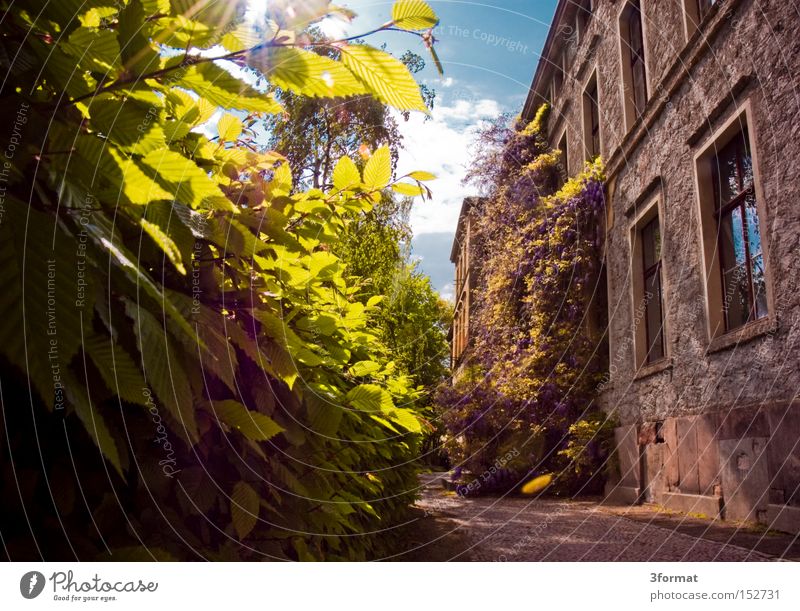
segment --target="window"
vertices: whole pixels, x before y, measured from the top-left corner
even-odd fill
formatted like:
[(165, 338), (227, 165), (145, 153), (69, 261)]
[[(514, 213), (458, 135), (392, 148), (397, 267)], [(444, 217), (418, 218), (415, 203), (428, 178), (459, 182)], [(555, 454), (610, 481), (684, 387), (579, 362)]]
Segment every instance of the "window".
[(712, 183), (714, 192), (714, 214), (718, 227), (718, 246), (723, 292), (723, 310), (725, 317), (725, 329), (729, 331), (767, 315), (764, 262), (754, 184), (752, 158), (749, 150), (747, 129), (745, 128), (733, 137), (716, 155), (711, 162)]
[(628, 130), (643, 113), (648, 99), (644, 35), (640, 0), (630, 0), (623, 5), (620, 20), (620, 38), (622, 61), (623, 83), (626, 122)]
[(637, 369), (658, 362), (667, 356), (667, 346), (666, 337), (664, 273), (662, 259), (661, 195), (658, 195), (645, 205), (633, 223), (630, 230), (634, 342)]
[(561, 62), (561, 57), (559, 54), (558, 60), (553, 63), (553, 74), (551, 83), (552, 83), (551, 99), (554, 104), (560, 92), (563, 82), (563, 78), (564, 74)]
[(567, 133), (565, 129), (558, 143), (559, 156), (560, 186), (563, 186), (566, 182), (569, 175), (568, 162)]
[(718, 2), (718, 0), (684, 0), (684, 15), (686, 31), (687, 42), (697, 30), (699, 25), (712, 9)]
[(663, 303), (661, 273), (661, 235), (658, 216), (649, 221), (641, 231), (642, 268), (644, 293), (646, 344), (646, 355), (645, 360), (648, 364), (663, 358), (665, 354), (663, 331)]
[[(741, 330), (745, 336), (755, 330), (743, 330), (751, 323), (762, 321), (768, 326), (772, 309), (769, 276), (769, 236), (763, 232), (765, 220), (764, 195), (760, 187), (756, 143), (751, 103), (748, 99), (708, 140), (695, 156), (695, 175), (701, 236), (709, 341), (720, 340), (712, 345), (724, 347), (740, 336), (736, 331)], [(728, 339), (720, 337), (729, 332), (734, 332)]]
[(698, 17), (699, 17), (698, 21), (702, 21), (711, 9), (716, 3), (716, 0), (697, 0)]
[(584, 127), (584, 142), (587, 159), (592, 159), (601, 153), (600, 141), (600, 122), (597, 79), (595, 74), (593, 74), (584, 92), (583, 101)]
[(630, 52), (630, 62), (632, 78), (632, 96), (637, 117), (641, 115), (647, 100), (647, 94), (645, 77), (644, 48), (640, 7), (638, 1), (633, 4), (627, 20), (628, 25)]
[(576, 24), (577, 26), (578, 40), (582, 40), (584, 37), (590, 23), (593, 11), (592, 0), (579, 0), (577, 3)]

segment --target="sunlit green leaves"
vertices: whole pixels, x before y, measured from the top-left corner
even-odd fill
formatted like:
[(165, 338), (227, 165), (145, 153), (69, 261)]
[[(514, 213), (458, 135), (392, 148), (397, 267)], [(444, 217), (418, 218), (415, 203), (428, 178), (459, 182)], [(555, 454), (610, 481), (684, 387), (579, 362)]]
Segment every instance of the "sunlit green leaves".
[(417, 110), (428, 113), (427, 108), (420, 94), (419, 87), (405, 66), (399, 61), (387, 53), (374, 48), (363, 45), (349, 45), (342, 48), (342, 61), (369, 89), (378, 99), (387, 104), (401, 110)]
[(381, 364), (374, 361), (366, 360), (368, 361), (360, 361), (351, 366), (349, 370), (350, 375), (357, 377), (361, 377), (368, 376), (380, 370), (381, 368)]
[(297, 48), (278, 48), (278, 49), (262, 51), (250, 57), (249, 64), (261, 70), (275, 85), (302, 95), (314, 97), (344, 97), (366, 93), (364, 86), (342, 63), (323, 55)]
[(391, 154), (388, 146), (383, 146), (375, 151), (371, 156), (366, 165), (364, 171), (364, 186), (367, 191), (375, 191), (385, 188), (391, 180)]
[(229, 113), (225, 113), (220, 118), (217, 126), (219, 137), (222, 142), (234, 142), (238, 139), (242, 132), (243, 126), (241, 120), (237, 117)]
[(346, 396), (346, 401), (352, 406), (358, 409), (366, 411), (382, 411), (392, 409), (394, 406), (390, 393), (380, 386), (373, 384), (360, 384), (349, 391)]
[(177, 80), (176, 84), (191, 90), (212, 103), (228, 109), (271, 113), (280, 112), (281, 107), (271, 96), (259, 92), (233, 76), (226, 70), (212, 63), (201, 63), (186, 68)]
[[(185, 0), (130, 0), (117, 4), (94, 0), (34, 1), (35, 12), (14, 2), (0, 32), (20, 47), (1, 96), (5, 108), (27, 108), (26, 146), (43, 154), (17, 151), (4, 192), (5, 216), (0, 224), (0, 280), (5, 288), (0, 308), (0, 348), (3, 363), (31, 379), (37, 410), (65, 402), (73, 456), (93, 507), (104, 505), (93, 488), (111, 472), (128, 474), (128, 449), (137, 456), (137, 473), (121, 503), (135, 525), (150, 523), (138, 509), (139, 495), (153, 502), (176, 528), (176, 538), (142, 528), (142, 541), (119, 540), (134, 555), (164, 546), (163, 557), (182, 558), (186, 542), (209, 557), (228, 559), (254, 552), (229, 538), (258, 542), (252, 547), (281, 559), (364, 558), (379, 546), (343, 535), (393, 525), (411, 496), (401, 493), (378, 505), (366, 502), (386, 489), (409, 490), (414, 484), (413, 458), (421, 424), (415, 415), (417, 392), (397, 371), (375, 325), (380, 297), (366, 298), (338, 250), (346, 228), (391, 195), (392, 158), (385, 146), (363, 161), (343, 158), (315, 189), (305, 190), (303, 168), (292, 169), (281, 155), (256, 150), (261, 115), (283, 111), (270, 92), (276, 88), (304, 96), (330, 98), (369, 95), (402, 109), (425, 110), (416, 83), (403, 65), (387, 53), (359, 44), (318, 53), (300, 30), (300, 18), (317, 19), (330, 10), (347, 16), (324, 0), (308, 2), (270, 23), (255, 25), (241, 19), (244, 3)], [(419, 29), (435, 20), (424, 3), (400, 2), (392, 15), (396, 28)], [(63, 396), (56, 395), (47, 350), (49, 315), (41, 307), (54, 299)], [(258, 517), (264, 511), (294, 529), (330, 535), (288, 539)], [(220, 529), (199, 529), (194, 516), (210, 515)], [(415, 189), (413, 176), (394, 190), (404, 195)], [(366, 466), (382, 473), (380, 479), (361, 474)], [(257, 484), (247, 473), (266, 478), (270, 485)], [(31, 30), (22, 40), (12, 26)], [(387, 434), (404, 436), (402, 441), (386, 441)]]
[(333, 184), (335, 189), (342, 191), (356, 188), (360, 185), (361, 177), (357, 167), (350, 157), (345, 156), (340, 159), (334, 169), (333, 176)]
[(413, 31), (433, 28), (438, 24), (439, 20), (432, 8), (427, 3), (422, 0), (397, 0), (394, 4), (392, 10), (392, 20), (395, 26), (404, 29)]
[(166, 149), (162, 149), (151, 152), (142, 159), (143, 165), (151, 170), (152, 174), (168, 186), (176, 200), (192, 208), (199, 208), (204, 206), (235, 211), (235, 207), (221, 191), (215, 182), (191, 160), (177, 152)]
[(284, 430), (275, 421), (261, 413), (250, 410), (240, 403), (232, 400), (213, 402), (212, 411), (223, 423), (240, 432), (249, 439), (255, 441), (267, 441)]

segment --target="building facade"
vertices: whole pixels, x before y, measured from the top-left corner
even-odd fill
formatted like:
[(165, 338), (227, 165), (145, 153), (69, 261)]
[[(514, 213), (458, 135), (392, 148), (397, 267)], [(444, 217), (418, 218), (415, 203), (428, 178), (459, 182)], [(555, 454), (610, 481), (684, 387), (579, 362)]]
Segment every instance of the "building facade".
[(601, 154), (607, 169), (606, 259), (609, 371), (598, 392), (601, 406), (621, 422), (615, 433), (619, 473), (606, 492), (615, 499), (631, 503), (650, 501), (681, 511), (763, 523), (781, 531), (800, 532), (800, 207), (794, 201), (800, 187), (800, 18), (791, 4), (780, 0), (561, 0), (522, 115), (529, 120), (544, 101), (552, 105), (548, 128), (551, 146), (561, 149), (568, 174), (579, 173), (585, 160)]
[(471, 341), (471, 308), (475, 283), (476, 267), (475, 246), (473, 242), (474, 230), (473, 226), (475, 214), (482, 198), (470, 197), (463, 200), (449, 260), (455, 265), (455, 304), (452, 325), (450, 331), (451, 353), (451, 368), (453, 380), (457, 380), (463, 373), (468, 361), (468, 351)]

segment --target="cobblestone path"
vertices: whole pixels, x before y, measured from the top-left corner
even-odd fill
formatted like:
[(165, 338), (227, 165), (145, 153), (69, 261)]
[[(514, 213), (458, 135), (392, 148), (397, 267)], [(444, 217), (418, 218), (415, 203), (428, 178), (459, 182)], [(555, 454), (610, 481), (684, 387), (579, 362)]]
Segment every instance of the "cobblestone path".
[(449, 526), (448, 532), (436, 539), (424, 542), (416, 555), (425, 557), (425, 547), (436, 546), (448, 536), (461, 536), (463, 550), (453, 554), (452, 560), (497, 561), (764, 561), (772, 558), (758, 552), (728, 544), (695, 537), (658, 526), (608, 513), (595, 502), (547, 500), (519, 498), (488, 498), (465, 499), (444, 491), (433, 476), (428, 476), (424, 482), (423, 495), (417, 505), (428, 515)]

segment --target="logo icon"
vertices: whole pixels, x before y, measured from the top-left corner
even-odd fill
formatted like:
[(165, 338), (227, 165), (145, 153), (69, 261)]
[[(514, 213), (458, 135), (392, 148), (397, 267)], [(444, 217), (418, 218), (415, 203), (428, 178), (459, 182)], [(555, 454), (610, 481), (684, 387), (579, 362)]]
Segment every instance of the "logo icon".
[(44, 588), (45, 584), (45, 578), (43, 574), (37, 571), (31, 571), (24, 574), (20, 581), (20, 591), (23, 597), (27, 599), (32, 599), (40, 595)]

